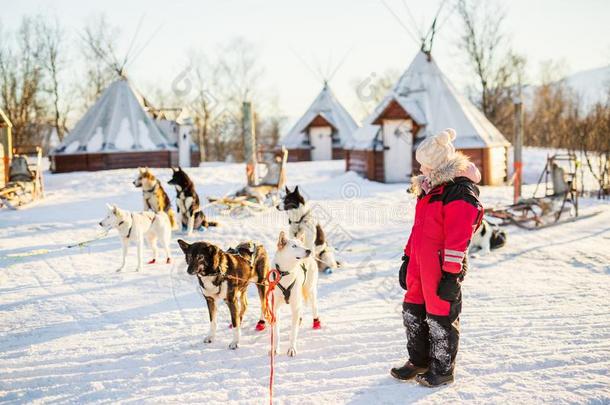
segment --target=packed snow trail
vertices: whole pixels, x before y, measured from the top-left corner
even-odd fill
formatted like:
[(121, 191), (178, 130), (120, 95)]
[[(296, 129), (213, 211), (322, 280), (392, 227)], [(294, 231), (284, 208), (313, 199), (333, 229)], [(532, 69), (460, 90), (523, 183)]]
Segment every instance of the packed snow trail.
[[(406, 361), (405, 337), (400, 311), (403, 292), (395, 277), (413, 215), (414, 199), (405, 193), (406, 185), (387, 185), (369, 182), (343, 170), (344, 162), (288, 164), (289, 186), (299, 184), (324, 222), (328, 238), (342, 250), (338, 255), (346, 267), (320, 279), (319, 292), (323, 330), (311, 330), (311, 313), (306, 310), (296, 358), (287, 358), (284, 346), (276, 360), (275, 403), (450, 403), (454, 402), (491, 403), (610, 403), (610, 311), (607, 291), (610, 279), (610, 205), (593, 200), (582, 200), (582, 214), (601, 210), (598, 216), (534, 232), (510, 228), (508, 246), (488, 256), (474, 259), (464, 286), (464, 306), (461, 318), (461, 340), (455, 384), (434, 390), (390, 378), (389, 367)], [(255, 288), (251, 287), (241, 347), (236, 351), (227, 350), (231, 337), (227, 307), (220, 306), (218, 339), (208, 346), (202, 342), (208, 328), (207, 311), (194, 278), (187, 275), (175, 238), (205, 239), (226, 247), (248, 239), (262, 241), (273, 256), (277, 234), (288, 225), (283, 213), (273, 209), (255, 216), (216, 216), (221, 225), (190, 238), (176, 233), (173, 244), (174, 265), (147, 265), (142, 273), (135, 273), (135, 245), (131, 248), (125, 273), (114, 273), (120, 261), (120, 243), (115, 234), (87, 246), (35, 256), (5, 257), (41, 249), (53, 249), (97, 236), (107, 201), (132, 210), (141, 210), (141, 191), (132, 186), (135, 170), (46, 175), (47, 198), (32, 207), (0, 213), (0, 401), (10, 403), (84, 403), (172, 403), (198, 402), (265, 403), (268, 397), (269, 335), (253, 331), (260, 311)], [(242, 186), (243, 165), (213, 164), (187, 171), (195, 181), (200, 197), (221, 196)], [(483, 203), (508, 202), (513, 194), (511, 188), (482, 188)], [(155, 169), (165, 186), (171, 172), (167, 169)], [(286, 344), (289, 319), (284, 316), (281, 331)], [(175, 191), (165, 187), (172, 200)]]

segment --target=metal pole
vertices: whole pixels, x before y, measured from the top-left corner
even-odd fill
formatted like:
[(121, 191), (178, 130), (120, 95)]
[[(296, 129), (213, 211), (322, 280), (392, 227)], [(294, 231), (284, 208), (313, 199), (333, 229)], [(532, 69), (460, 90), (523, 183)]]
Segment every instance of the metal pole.
[(244, 154), (246, 165), (247, 184), (250, 186), (256, 185), (256, 165), (257, 161), (256, 156), (256, 143), (254, 127), (252, 110), (250, 102), (243, 102), (243, 126)]
[(514, 99), (515, 115), (515, 131), (513, 143), (514, 151), (514, 200), (515, 204), (521, 197), (522, 193), (522, 155), (523, 133), (523, 123), (522, 102), (520, 96)]

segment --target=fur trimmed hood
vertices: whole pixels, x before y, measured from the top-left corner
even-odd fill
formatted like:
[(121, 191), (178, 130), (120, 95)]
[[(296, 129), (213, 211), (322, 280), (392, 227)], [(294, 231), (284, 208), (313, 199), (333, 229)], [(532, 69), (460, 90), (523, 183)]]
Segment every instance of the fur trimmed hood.
[(428, 182), (430, 190), (441, 184), (449, 182), (458, 177), (463, 176), (467, 177), (477, 184), (481, 178), (480, 172), (473, 163), (471, 163), (468, 157), (460, 152), (456, 152), (455, 156), (450, 160), (432, 171), (429, 177), (423, 175), (413, 176), (412, 181), (411, 192), (417, 196), (421, 195), (425, 190), (424, 180)]

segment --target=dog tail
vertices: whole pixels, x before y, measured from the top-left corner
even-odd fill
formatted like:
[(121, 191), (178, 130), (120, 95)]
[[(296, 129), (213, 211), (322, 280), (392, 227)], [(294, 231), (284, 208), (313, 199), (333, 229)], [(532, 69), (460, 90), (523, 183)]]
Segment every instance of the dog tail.
[(195, 227), (196, 229), (200, 229), (202, 227), (217, 227), (219, 226), (218, 222), (214, 221), (208, 221), (205, 215), (202, 211), (197, 211), (195, 214)]
[(178, 224), (176, 218), (175, 212), (170, 208), (166, 211), (167, 215), (168, 215), (172, 231), (173, 230), (177, 230), (178, 228)]

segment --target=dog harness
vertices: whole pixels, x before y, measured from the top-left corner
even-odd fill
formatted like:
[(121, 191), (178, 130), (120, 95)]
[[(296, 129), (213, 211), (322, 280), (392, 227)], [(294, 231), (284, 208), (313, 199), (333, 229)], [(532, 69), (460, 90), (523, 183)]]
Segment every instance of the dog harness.
[[(131, 224), (129, 228), (128, 232), (126, 236), (127, 239), (129, 239), (133, 226), (133, 213), (130, 214), (131, 218)], [(117, 227), (119, 227), (126, 222), (123, 220), (118, 223)], [(152, 222), (151, 223), (152, 225)]]
[[(256, 261), (258, 254), (257, 256), (258, 250), (258, 245), (254, 244), (252, 244), (253, 250), (251, 253), (250, 263), (250, 267), (253, 267)], [(231, 254), (236, 255), (246, 260), (248, 259), (242, 255), (237, 248), (230, 247), (227, 251), (227, 253)]]
[(155, 184), (151, 189), (147, 190), (142, 190), (145, 192), (152, 192), (156, 190), (159, 185), (159, 181), (158, 178)]
[(298, 221), (293, 221), (289, 219), (289, 225), (296, 224), (301, 224), (302, 221), (310, 214), (310, 210), (306, 212), (305, 212)]
[[(283, 293), (286, 304), (289, 304), (289, 300), (291, 295), (291, 292), (296, 282), (296, 278), (288, 287), (284, 287), (281, 283), (281, 278), (290, 274), (290, 272), (281, 270), (278, 264), (274, 264), (276, 269), (280, 275), (280, 279), (276, 285)], [(302, 262), (301, 267), (303, 269), (305, 278), (304, 277), (303, 286), (306, 280), (307, 274), (307, 269), (306, 267)]]
[[(151, 193), (155, 191), (158, 187), (159, 185), (159, 181), (158, 178), (155, 184), (152, 188), (147, 190), (142, 190), (146, 193)], [(153, 208), (151, 203), (150, 202), (150, 198), (152, 197), (148, 197), (145, 199), (149, 209), (151, 209)]]

